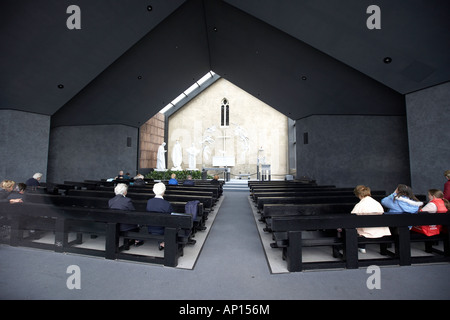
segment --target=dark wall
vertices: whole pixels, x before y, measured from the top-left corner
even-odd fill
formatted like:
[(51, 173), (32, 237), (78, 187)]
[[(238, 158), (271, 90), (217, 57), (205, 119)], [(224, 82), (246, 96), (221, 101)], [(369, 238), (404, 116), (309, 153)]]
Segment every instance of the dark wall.
[(46, 181), (47, 167), (47, 161), (50, 126), (50, 117), (43, 115), (32, 113), (10, 110), (0, 110), (0, 180), (9, 179), (19, 182), (24, 182), (36, 172), (40, 172), (43, 174), (42, 181)]
[(331, 184), (340, 187), (353, 187), (359, 184), (363, 184), (372, 188), (389, 192), (393, 191), (399, 183), (410, 184), (408, 145), (406, 117), (402, 116), (324, 116), (312, 116), (298, 120), (296, 124), (297, 138), (297, 177), (306, 176), (316, 179), (319, 184)]
[(443, 175), (445, 170), (450, 170), (450, 132), (449, 128), (450, 120), (450, 82), (406, 95), (406, 100), (411, 168), (411, 177), (413, 190), (418, 193), (426, 194), (428, 189), (435, 188), (443, 190), (443, 185), (447, 181)]
[[(138, 129), (132, 127), (121, 125), (94, 125), (92, 126), (67, 126), (52, 128), (50, 135), (50, 141), (48, 167), (48, 181), (56, 183), (62, 183), (67, 180), (74, 181), (82, 181), (86, 179), (96, 180), (97, 179), (115, 177), (120, 169), (133, 175), (136, 173), (137, 159), (137, 149)], [(128, 147), (128, 142), (132, 143)]]

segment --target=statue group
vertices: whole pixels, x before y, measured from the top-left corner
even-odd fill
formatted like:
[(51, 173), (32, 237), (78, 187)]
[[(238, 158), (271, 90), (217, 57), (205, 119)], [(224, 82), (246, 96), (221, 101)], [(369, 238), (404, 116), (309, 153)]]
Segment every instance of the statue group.
[[(182, 153), (182, 149), (180, 144), (178, 140), (177, 140), (172, 150), (171, 159), (172, 157), (173, 167), (170, 169), (173, 171), (181, 171), (183, 170), (181, 166), (183, 161)], [(168, 150), (165, 150), (166, 143), (164, 142), (158, 147), (157, 158), (157, 162), (156, 171), (167, 171), (165, 158), (165, 154)], [(192, 143), (191, 147), (186, 150), (188, 154), (188, 166), (187, 170), (199, 170), (196, 166), (196, 158), (200, 151), (200, 150), (195, 147), (194, 143)]]

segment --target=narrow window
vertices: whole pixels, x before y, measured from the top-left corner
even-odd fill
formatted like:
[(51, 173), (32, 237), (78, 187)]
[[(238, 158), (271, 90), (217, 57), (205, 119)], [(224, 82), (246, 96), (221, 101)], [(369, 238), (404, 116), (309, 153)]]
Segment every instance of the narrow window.
[(222, 127), (226, 126), (225, 127), (229, 126), (229, 103), (227, 99), (225, 97), (222, 101), (221, 108), (221, 125)]

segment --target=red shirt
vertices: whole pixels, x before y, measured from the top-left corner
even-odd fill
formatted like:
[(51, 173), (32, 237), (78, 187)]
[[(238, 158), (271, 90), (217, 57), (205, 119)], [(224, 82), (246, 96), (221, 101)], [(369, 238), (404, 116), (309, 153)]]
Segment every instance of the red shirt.
[(450, 201), (450, 180), (449, 180), (445, 183), (444, 188), (444, 192), (443, 190), (444, 196), (444, 198)]

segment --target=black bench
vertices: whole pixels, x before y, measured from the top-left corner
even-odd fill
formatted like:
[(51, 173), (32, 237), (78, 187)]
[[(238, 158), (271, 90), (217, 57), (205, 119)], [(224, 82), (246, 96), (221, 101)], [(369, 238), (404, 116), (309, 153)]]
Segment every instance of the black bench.
[[(173, 194), (165, 194), (164, 199), (170, 202), (174, 201), (177, 202), (185, 202), (189, 201), (198, 200), (202, 203), (206, 212), (210, 212), (212, 210), (213, 202), (212, 196), (199, 196), (192, 194), (185, 195)], [(110, 198), (114, 197), (114, 192), (95, 190), (70, 190), (67, 194), (69, 196), (77, 196), (94, 197), (98, 198), (101, 197), (106, 198)], [(128, 197), (134, 201), (138, 201), (147, 200), (155, 196), (153, 193), (127, 193), (127, 197)]]
[[(9, 244), (13, 246), (27, 246), (53, 250), (60, 252), (68, 252), (99, 256), (109, 259), (122, 259), (163, 264), (174, 268), (178, 262), (178, 258), (182, 255), (188, 231), (192, 229), (192, 217), (188, 215), (175, 215), (159, 213), (139, 212), (130, 212), (119, 210), (66, 207), (59, 207), (43, 204), (34, 204), (28, 203), (18, 204), (0, 203), (0, 216), (3, 217), (2, 223), (9, 222), (11, 229)], [(121, 252), (121, 247), (119, 243), (120, 236), (131, 236), (144, 239), (158, 238), (165, 242), (164, 257), (138, 255)], [(80, 243), (78, 237), (73, 241), (68, 241), (70, 232), (82, 232), (85, 227), (89, 231), (102, 232), (105, 236), (105, 250), (97, 250), (73, 246)], [(165, 228), (164, 236), (142, 235), (127, 233), (120, 233), (119, 228), (121, 223), (141, 225), (161, 226)], [(38, 230), (53, 231), (55, 235), (55, 241), (51, 244), (42, 244), (32, 241), (36, 239), (24, 237), (24, 230)]]
[(311, 186), (315, 186), (317, 185), (315, 181), (308, 180), (308, 181), (291, 180), (287, 181), (286, 180), (280, 181), (282, 180), (276, 181), (278, 180), (266, 181), (259, 181), (251, 180), (253, 181), (248, 181), (247, 185), (251, 188), (261, 186), (281, 186), (290, 185)]
[[(354, 199), (358, 199), (354, 196), (322, 196), (300, 197), (295, 196), (291, 197), (259, 197), (257, 201), (257, 206), (258, 212), (262, 212), (265, 204), (288, 204), (286, 203), (295, 204), (308, 204), (331, 203), (356, 203)], [(379, 201), (385, 196), (379, 195), (374, 195), (371, 197), (378, 201)]]
[(264, 231), (271, 231), (271, 227), (272, 217), (287, 216), (293, 216), (318, 215), (329, 214), (333, 213), (338, 214), (344, 213), (348, 214), (354, 207), (355, 203), (338, 203), (298, 204), (265, 204), (261, 216), (260, 221), (267, 223)]
[[(92, 208), (105, 209), (109, 208), (108, 202), (110, 198), (102, 197), (67, 196), (42, 194), (27, 194), (27, 202), (34, 203), (49, 204), (57, 206), (66, 206)], [(197, 206), (197, 214), (194, 220), (193, 231), (194, 235), (198, 231), (205, 230), (205, 222), (208, 217), (208, 213), (204, 211), (203, 203), (199, 203)], [(180, 201), (170, 201), (171, 204), (175, 212), (184, 214), (186, 202)], [(132, 202), (136, 210), (137, 211), (146, 211), (147, 200), (137, 200)]]
[[(188, 195), (210, 196), (214, 198), (216, 200), (217, 197), (214, 197), (214, 194), (212, 190), (211, 191), (195, 190), (167, 190), (166, 188), (165, 195), (173, 194)], [(145, 194), (154, 196), (152, 188), (144, 187), (128, 187), (128, 193), (137, 194), (143, 193)], [(114, 193), (114, 187), (107, 187), (101, 186), (96, 189), (96, 190), (101, 191), (106, 191), (112, 193)], [(70, 191), (68, 194), (72, 193), (72, 195), (74, 191)]]
[[(441, 225), (447, 228), (450, 223), (450, 214), (405, 214), (368, 215), (360, 216), (349, 214), (332, 214), (317, 216), (300, 216), (272, 217), (272, 230), (276, 233), (284, 233), (287, 241), (283, 249), (283, 256), (286, 260), (289, 271), (301, 271), (305, 269), (340, 267), (345, 267), (349, 269), (353, 269), (363, 265), (384, 264), (410, 265), (416, 263), (450, 261), (450, 242), (448, 232), (434, 237), (428, 237), (417, 234), (412, 234), (407, 226), (414, 225)], [(302, 247), (310, 245), (338, 245), (343, 244), (343, 261), (315, 262), (302, 263)], [(388, 259), (370, 259), (358, 261), (358, 243), (391, 243), (395, 243), (395, 253)], [(444, 249), (440, 256), (411, 257), (411, 241), (435, 241), (437, 240), (443, 241)], [(392, 236), (375, 239), (370, 239), (358, 237), (356, 228), (371, 227), (380, 227), (386, 226), (391, 228)], [(340, 241), (333, 237), (321, 239), (304, 239), (303, 233), (310, 230), (331, 230), (341, 228), (344, 232)]]
[[(310, 189), (298, 191), (282, 191), (260, 192), (256, 192), (251, 196), (256, 203), (259, 197), (302, 197), (325, 196), (354, 196), (353, 190), (349, 190), (334, 188), (336, 189), (324, 189), (312, 190)], [(386, 196), (385, 191), (378, 191), (376, 190), (371, 192), (373, 196)]]

